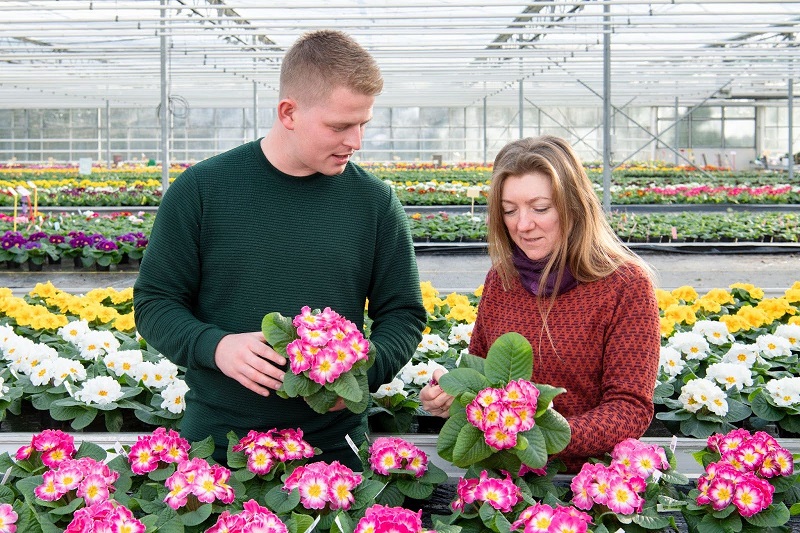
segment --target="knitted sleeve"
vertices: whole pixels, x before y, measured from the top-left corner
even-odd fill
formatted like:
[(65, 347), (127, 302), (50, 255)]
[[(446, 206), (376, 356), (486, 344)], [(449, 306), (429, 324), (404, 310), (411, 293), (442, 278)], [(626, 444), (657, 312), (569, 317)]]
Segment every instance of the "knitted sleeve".
[(572, 457), (599, 457), (625, 438), (638, 438), (642, 436), (650, 424), (654, 410), (652, 398), (657, 376), (660, 344), (659, 315), (654, 290), (648, 278), (640, 270), (632, 268), (624, 270), (617, 278), (620, 292), (604, 340), (602, 387), (602, 399), (599, 405), (582, 414), (569, 418), (572, 435), (569, 445), (560, 455), (565, 458)]
[(486, 320), (486, 309), (484, 302), (488, 305), (493, 301), (493, 294), (498, 290), (502, 290), (498, 276), (495, 270), (490, 269), (486, 276), (482, 295), (478, 305), (477, 315), (469, 345), (469, 353), (475, 355), (482, 357), (486, 357), (490, 344), (486, 334), (487, 330), (485, 322)]
[(374, 392), (383, 384), (389, 382), (411, 358), (420, 342), (426, 319), (426, 312), (423, 306), (417, 265), (407, 217), (397, 197), (390, 190), (389, 203), (386, 214), (381, 221), (377, 237), (377, 246), (371, 286), (369, 293), (368, 314), (373, 321), (371, 326), (370, 341), (376, 347), (376, 360), (368, 373), (370, 390)]
[(192, 169), (188, 169), (170, 186), (164, 196), (154, 223), (147, 249), (140, 266), (140, 271), (134, 286), (134, 314), (137, 329), (144, 339), (170, 360), (183, 367), (198, 366), (216, 368), (214, 357), (217, 344), (228, 333), (213, 325), (201, 322), (193, 315), (192, 310), (199, 289), (200, 275), (200, 224), (201, 202), (196, 182), (192, 177)]

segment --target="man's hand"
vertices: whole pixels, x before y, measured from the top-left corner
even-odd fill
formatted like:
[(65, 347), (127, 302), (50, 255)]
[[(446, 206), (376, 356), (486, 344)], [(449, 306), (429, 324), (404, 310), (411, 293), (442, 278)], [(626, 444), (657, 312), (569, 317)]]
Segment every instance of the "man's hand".
[(269, 396), (270, 389), (276, 390), (281, 386), (284, 372), (280, 367), (286, 364), (286, 359), (266, 344), (266, 340), (262, 332), (252, 332), (253, 333), (229, 334), (222, 338), (215, 351), (215, 361), (219, 369), (227, 376), (235, 380), (248, 389), (263, 396)]

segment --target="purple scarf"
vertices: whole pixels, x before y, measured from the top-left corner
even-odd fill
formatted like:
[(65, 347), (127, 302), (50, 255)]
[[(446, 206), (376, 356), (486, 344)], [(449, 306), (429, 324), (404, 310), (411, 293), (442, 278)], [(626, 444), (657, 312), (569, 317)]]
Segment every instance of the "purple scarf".
[(540, 295), (546, 297), (551, 296), (555, 291), (558, 296), (576, 287), (578, 283), (566, 265), (559, 287), (556, 292), (555, 282), (556, 283), (557, 271), (551, 271), (548, 275), (547, 279), (542, 284), (541, 275), (543, 270), (547, 263), (547, 259), (535, 261), (528, 258), (522, 250), (515, 244), (513, 244), (513, 263), (520, 276), (520, 280), (524, 288), (533, 295)]

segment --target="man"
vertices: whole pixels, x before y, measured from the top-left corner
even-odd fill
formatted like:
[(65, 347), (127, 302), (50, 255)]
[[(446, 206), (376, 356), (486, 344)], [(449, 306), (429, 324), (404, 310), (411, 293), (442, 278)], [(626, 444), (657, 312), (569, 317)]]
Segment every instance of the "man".
[(265, 314), (275, 311), (292, 318), (306, 305), (313, 309), (329, 307), (362, 327), (366, 299), (377, 360), (368, 373), (371, 391), (392, 378), (410, 358), (419, 342), (425, 320), (413, 247), (405, 213), (390, 187), (348, 160), (360, 147), (365, 126), (371, 118), (375, 97), (382, 89), (383, 81), (375, 60), (351, 38), (339, 31), (322, 30), (303, 35), (287, 52), (282, 66), (276, 119), (267, 136), (196, 164), (176, 179), (163, 198), (134, 290), (135, 317), (139, 333), (170, 360), (186, 368), (186, 409), (181, 426), (182, 435), (193, 442), (212, 436), (216, 442), (215, 459), (224, 463), (229, 430), (242, 436), (252, 429), (303, 428), (307, 441), (323, 450), (322, 461), (338, 460), (355, 469), (361, 464), (344, 439), (349, 434), (356, 443), (363, 442), (367, 416), (348, 411), (341, 400), (328, 414), (317, 414), (301, 398), (283, 399), (273, 393), (281, 384), (287, 362), (266, 344), (260, 326)]

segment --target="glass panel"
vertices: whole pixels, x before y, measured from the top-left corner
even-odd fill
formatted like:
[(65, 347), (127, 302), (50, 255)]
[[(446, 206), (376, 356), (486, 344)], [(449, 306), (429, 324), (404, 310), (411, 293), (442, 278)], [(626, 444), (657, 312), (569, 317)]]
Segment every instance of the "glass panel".
[(725, 146), (728, 148), (755, 148), (755, 120), (725, 120)]
[(718, 106), (705, 106), (694, 109), (691, 115), (692, 119), (717, 118), (722, 118), (722, 108)]
[(693, 147), (697, 148), (702, 147), (722, 147), (722, 121), (708, 120), (703, 121), (692, 121), (691, 142)]
[(728, 106), (724, 108), (725, 118), (755, 118), (755, 107), (747, 106)]

